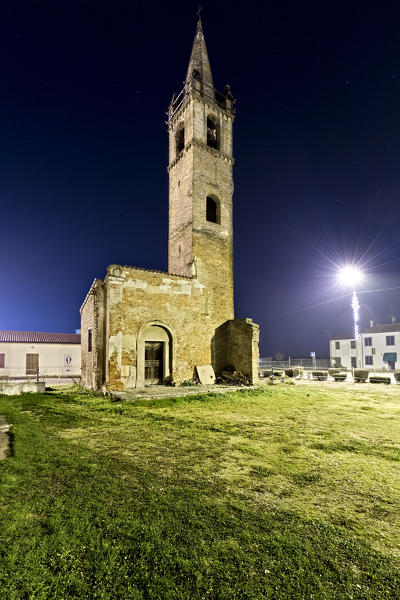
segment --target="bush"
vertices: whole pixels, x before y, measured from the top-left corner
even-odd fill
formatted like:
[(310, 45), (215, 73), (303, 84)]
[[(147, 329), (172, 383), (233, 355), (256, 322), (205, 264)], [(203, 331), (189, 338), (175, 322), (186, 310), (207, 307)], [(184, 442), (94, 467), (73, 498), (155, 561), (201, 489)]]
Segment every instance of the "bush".
[(343, 381), (345, 381), (347, 379), (347, 375), (345, 374), (335, 374), (334, 376), (334, 380), (338, 382)]
[(394, 377), (396, 382), (400, 383), (400, 371), (398, 371), (394, 373)]
[(354, 372), (354, 380), (357, 382), (366, 382), (366, 379), (367, 381), (369, 374), (369, 370), (357, 369)]
[[(283, 371), (278, 371), (274, 370), (273, 372), (273, 376), (276, 377), (282, 377), (284, 373)], [(272, 377), (272, 374), (271, 375)]]
[(378, 376), (370, 376), (370, 383), (380, 383), (389, 384), (391, 383), (391, 379), (390, 377)]
[(273, 374), (274, 378), (277, 377), (282, 377), (283, 373), (284, 372), (280, 371), (274, 369), (272, 373), (272, 370), (269, 370), (263, 371), (263, 375), (266, 379), (266, 377), (271, 377), (273, 372)]
[(295, 368), (285, 369), (285, 375), (288, 377), (292, 378), (296, 377), (300, 375), (300, 370)]
[(329, 375), (334, 377), (334, 376), (339, 374), (341, 370), (338, 368), (329, 368), (328, 371)]
[(327, 372), (319, 371), (313, 371), (312, 373), (313, 379), (321, 381), (326, 381), (328, 376), (328, 374)]

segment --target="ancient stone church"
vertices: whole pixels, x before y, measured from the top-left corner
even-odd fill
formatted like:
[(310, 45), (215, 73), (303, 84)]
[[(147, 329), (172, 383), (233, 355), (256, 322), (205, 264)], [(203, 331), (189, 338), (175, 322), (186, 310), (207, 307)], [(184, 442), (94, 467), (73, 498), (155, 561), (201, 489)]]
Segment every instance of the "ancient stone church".
[(168, 115), (169, 149), (169, 238), (168, 273), (128, 266), (109, 265), (104, 279), (95, 279), (81, 307), (82, 379), (87, 387), (112, 391), (168, 382), (180, 383), (195, 376), (197, 366), (212, 366), (216, 374), (229, 364), (246, 374), (253, 384), (258, 378), (258, 349), (259, 327), (249, 319), (234, 319), (232, 198), (233, 182), (232, 128), (234, 119), (234, 101), (228, 85), (222, 94), (215, 90), (201, 23), (199, 19), (183, 90), (172, 98)]

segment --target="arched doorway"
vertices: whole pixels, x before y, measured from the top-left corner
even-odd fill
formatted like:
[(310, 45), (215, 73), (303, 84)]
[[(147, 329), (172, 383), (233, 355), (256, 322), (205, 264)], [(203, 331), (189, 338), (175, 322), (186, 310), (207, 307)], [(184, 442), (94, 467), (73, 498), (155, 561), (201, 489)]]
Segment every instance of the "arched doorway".
[(162, 385), (172, 372), (173, 353), (172, 334), (168, 327), (158, 322), (152, 322), (142, 327), (138, 335), (137, 348), (137, 372), (136, 387), (141, 387), (149, 385)]

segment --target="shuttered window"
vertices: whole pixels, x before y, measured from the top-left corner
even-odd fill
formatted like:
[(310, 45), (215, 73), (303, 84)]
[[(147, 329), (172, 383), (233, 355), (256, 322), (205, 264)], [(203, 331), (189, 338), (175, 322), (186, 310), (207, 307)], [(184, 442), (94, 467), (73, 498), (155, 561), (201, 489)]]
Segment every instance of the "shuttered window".
[(26, 375), (36, 375), (37, 372), (39, 368), (39, 354), (26, 354)]
[(5, 355), (4, 353), (0, 353), (0, 368), (5, 368)]

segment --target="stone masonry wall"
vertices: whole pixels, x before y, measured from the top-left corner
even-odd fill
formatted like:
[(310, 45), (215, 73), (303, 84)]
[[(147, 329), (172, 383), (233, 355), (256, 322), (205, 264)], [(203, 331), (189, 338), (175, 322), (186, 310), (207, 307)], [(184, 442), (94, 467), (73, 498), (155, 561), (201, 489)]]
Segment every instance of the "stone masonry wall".
[[(83, 384), (87, 387), (96, 389), (100, 389), (103, 383), (105, 375), (104, 370), (104, 338), (105, 334), (104, 325), (104, 288), (102, 280), (96, 279), (93, 283), (91, 288), (81, 308), (81, 375)], [(90, 328), (92, 331), (92, 351), (88, 351), (88, 332)]]
[(168, 269), (170, 273), (188, 276), (192, 274), (191, 268), (192, 258), (192, 223), (193, 219), (192, 206), (192, 181), (191, 170), (187, 168), (188, 163), (192, 162), (193, 148), (189, 147), (184, 149), (181, 156), (170, 173), (169, 223)]
[(195, 365), (211, 364), (211, 340), (215, 327), (216, 314), (210, 313), (208, 298), (205, 288), (197, 279), (185, 278), (168, 274), (126, 267), (117, 267), (123, 270), (118, 278), (112, 275), (115, 266), (110, 266), (105, 282), (108, 312), (108, 342), (107, 359), (109, 364), (107, 389), (118, 390), (136, 386), (137, 352), (137, 343), (140, 330), (150, 323), (163, 326), (172, 334), (173, 342), (172, 377), (178, 383), (193, 377)]

